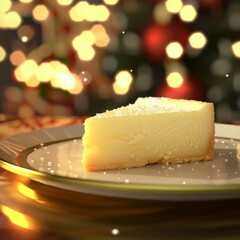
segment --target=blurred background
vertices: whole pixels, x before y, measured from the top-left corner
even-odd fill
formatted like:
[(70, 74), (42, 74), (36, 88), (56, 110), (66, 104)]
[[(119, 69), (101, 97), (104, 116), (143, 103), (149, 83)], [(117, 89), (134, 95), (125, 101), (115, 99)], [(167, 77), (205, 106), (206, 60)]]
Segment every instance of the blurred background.
[(39, 115), (80, 115), (87, 116), (133, 102), (139, 97), (150, 96), (160, 96), (210, 101), (215, 103), (216, 121), (232, 121), (240, 119), (240, 0), (100, 0), (96, 1), (68, 0), (1, 0), (0, 7), (0, 112), (14, 114), (24, 117)]

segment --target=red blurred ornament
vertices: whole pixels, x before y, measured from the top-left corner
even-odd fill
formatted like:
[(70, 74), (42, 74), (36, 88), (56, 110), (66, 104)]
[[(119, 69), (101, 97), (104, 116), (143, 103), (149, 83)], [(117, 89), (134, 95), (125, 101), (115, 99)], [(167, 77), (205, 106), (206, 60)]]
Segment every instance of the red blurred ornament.
[(173, 88), (167, 85), (168, 84), (161, 85), (156, 94), (159, 97), (164, 97), (177, 99), (181, 99), (196, 100), (203, 101), (205, 97), (204, 89), (203, 85), (200, 80), (194, 77), (187, 77), (183, 82), (181, 86), (177, 88)]
[(171, 42), (176, 41), (183, 45), (183, 48), (187, 43), (189, 34), (188, 30), (183, 23), (174, 20), (170, 22), (170, 23), (166, 25), (162, 25), (155, 22), (150, 23), (148, 26), (146, 26), (143, 32), (142, 37), (142, 42), (143, 48), (147, 56), (154, 62), (159, 62), (163, 61), (166, 57), (166, 46)]

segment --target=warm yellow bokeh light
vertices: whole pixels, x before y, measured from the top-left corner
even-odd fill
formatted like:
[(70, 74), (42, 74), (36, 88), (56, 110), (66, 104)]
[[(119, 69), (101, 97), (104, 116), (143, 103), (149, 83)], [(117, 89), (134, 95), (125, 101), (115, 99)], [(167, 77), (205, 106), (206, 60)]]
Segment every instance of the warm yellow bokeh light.
[(35, 74), (34, 75), (30, 77), (26, 82), (25, 80), (25, 84), (29, 87), (38, 87), (40, 83), (39, 79), (37, 78)]
[(0, 12), (7, 12), (11, 9), (12, 3), (10, 0), (2, 0), (0, 4)]
[(166, 48), (166, 52), (168, 57), (174, 59), (178, 59), (182, 56), (183, 52), (183, 48), (179, 42), (172, 42), (168, 44)]
[(73, 0), (57, 0), (58, 4), (65, 6), (67, 6), (72, 4)]
[(193, 7), (195, 6), (190, 5), (186, 5), (184, 6), (183, 6), (179, 13), (181, 20), (185, 22), (192, 22), (196, 19), (197, 15), (197, 12), (195, 8)]
[(38, 67), (37, 63), (33, 60), (26, 60), (20, 65), (16, 68), (15, 73), (16, 79), (21, 82), (26, 82), (33, 76), (34, 76), (37, 71)]
[(172, 72), (167, 76), (166, 80), (169, 87), (174, 88), (178, 88), (182, 85), (184, 80), (183, 79), (182, 75), (178, 72)]
[(17, 50), (15, 51), (14, 51), (11, 53), (9, 59), (10, 57), (10, 60), (11, 64), (17, 66), (21, 64), (25, 61), (26, 58), (23, 52), (18, 50)]
[(192, 33), (189, 37), (189, 43), (191, 47), (197, 49), (201, 49), (206, 45), (207, 41), (207, 39), (205, 35), (201, 32), (196, 32)]
[(49, 14), (49, 10), (48, 9), (45, 5), (41, 4), (42, 5), (38, 5), (34, 8), (32, 13), (35, 20), (38, 21), (44, 21), (48, 18)]
[(74, 6), (70, 9), (69, 14), (72, 21), (80, 22), (81, 21), (85, 20), (87, 15), (88, 14), (90, 10), (88, 9), (90, 8), (88, 2), (84, 1), (80, 1), (82, 2), (79, 2)]
[(7, 29), (8, 28), (12, 28), (10, 29), (18, 28), (20, 25), (22, 21), (21, 17), (20, 16), (17, 12), (13, 11), (9, 12), (8, 12), (5, 17), (5, 21)]
[(115, 5), (120, 1), (118, 0), (104, 0), (104, 3), (108, 5)]
[(75, 79), (75, 83), (73, 87), (70, 89), (69, 88), (69, 93), (76, 95), (81, 93), (83, 90), (83, 84), (81, 80), (76, 76), (74, 74)]
[(118, 72), (115, 77), (115, 82), (113, 84), (113, 89), (115, 93), (119, 95), (123, 95), (127, 93), (128, 92), (133, 79), (133, 78), (130, 72), (124, 70), (119, 72)]
[(4, 61), (6, 57), (7, 54), (5, 50), (1, 45), (0, 48), (0, 62)]
[(240, 41), (236, 41), (236, 42), (232, 44), (232, 50), (235, 57), (240, 58)]
[(31, 228), (30, 224), (25, 215), (21, 213), (6, 206), (2, 205), (1, 208), (1, 212), (7, 216), (12, 223), (16, 225), (24, 228), (29, 229)]
[(81, 21), (86, 20), (92, 22), (97, 21), (101, 22), (105, 21), (109, 18), (110, 14), (110, 13), (106, 6), (102, 5), (96, 5), (92, 4), (92, 5), (85, 1), (82, 1), (78, 3), (70, 9), (69, 14), (72, 21), (80, 22)]
[(183, 6), (183, 4), (181, 0), (167, 0), (165, 3), (166, 9), (171, 13), (178, 13), (181, 9)]
[(110, 40), (110, 39), (103, 25), (99, 24), (94, 25), (91, 29), (91, 30), (95, 37), (95, 45), (99, 47), (105, 47), (109, 44)]
[(93, 47), (91, 46), (85, 45), (87, 46), (83, 46), (79, 48), (78, 49), (77, 53), (80, 60), (86, 61), (90, 61), (94, 58), (95, 54), (95, 51)]
[(53, 74), (54, 69), (53, 68), (52, 64), (51, 64), (47, 62), (43, 62), (45, 63), (41, 63), (38, 68), (36, 72), (36, 76), (40, 82), (49, 82)]
[(32, 0), (19, 0), (19, 2), (26, 3), (30, 3), (34, 1)]

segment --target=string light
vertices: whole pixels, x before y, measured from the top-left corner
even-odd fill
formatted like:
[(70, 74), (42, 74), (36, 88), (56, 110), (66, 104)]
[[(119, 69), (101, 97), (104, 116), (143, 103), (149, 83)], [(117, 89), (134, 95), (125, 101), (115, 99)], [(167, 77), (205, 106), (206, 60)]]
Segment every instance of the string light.
[(180, 85), (182, 85), (184, 81), (182, 75), (178, 72), (172, 72), (167, 76), (166, 80), (169, 87), (174, 88), (178, 88), (182, 86)]
[(207, 41), (207, 39), (205, 35), (201, 32), (196, 32), (192, 33), (189, 37), (189, 43), (191, 47), (197, 49), (201, 49), (206, 45)]
[(168, 44), (166, 48), (166, 52), (169, 58), (175, 59), (179, 59), (182, 56), (183, 52), (183, 48), (179, 42), (172, 42)]
[(16, 50), (18, 51), (14, 51), (10, 54), (10, 58), (9, 56), (11, 64), (17, 66), (23, 63), (25, 60), (26, 59), (24, 53), (22, 51)]
[(0, 62), (4, 61), (6, 57), (7, 54), (5, 50), (1, 45), (0, 48)]
[(105, 47), (109, 44), (110, 40), (110, 39), (103, 25), (101, 24), (98, 24), (94, 25), (91, 29), (91, 30), (95, 37), (95, 41), (94, 44), (99, 47)]
[(73, 0), (57, 0), (58, 4), (63, 6), (67, 6), (72, 4)]
[(240, 41), (237, 41), (233, 43), (232, 46), (232, 50), (235, 57), (240, 58)]
[(193, 7), (195, 6), (190, 5), (186, 5), (184, 6), (183, 6), (179, 13), (181, 20), (185, 22), (192, 22), (196, 19), (197, 15), (197, 12), (195, 8)]
[(28, 4), (26, 3), (30, 3), (34, 0), (19, 0), (19, 2), (24, 3)]
[(38, 21), (44, 21), (48, 18), (49, 14), (49, 12), (48, 8), (44, 5), (40, 4), (42, 5), (38, 5), (34, 8), (32, 13), (35, 20)]
[(181, 9), (183, 5), (182, 1), (180, 0), (167, 0), (165, 3), (166, 8), (169, 12), (174, 14), (179, 12)]
[(78, 3), (70, 9), (69, 14), (72, 21), (80, 22), (84, 20), (91, 22), (97, 21), (99, 22), (103, 22), (107, 20), (109, 18), (110, 14), (110, 13), (106, 6), (102, 5), (87, 4), (89, 3), (85, 1), (82, 1)]
[(115, 5), (120, 1), (118, 0), (104, 0), (104, 3), (108, 5)]
[(4, 21), (1, 23), (3, 24), (3, 28), (7, 28), (14, 29), (19, 27), (22, 21), (21, 17), (20, 16), (17, 12), (13, 11), (11, 11), (2, 16), (3, 19), (1, 20), (1, 17), (0, 20), (1, 21)]
[(131, 73), (125, 70), (121, 71), (120, 71), (116, 74), (114, 83), (113, 84), (113, 89), (115, 93), (119, 95), (123, 95), (127, 93), (128, 92), (133, 79)]
[(1, 13), (5, 13), (9, 11), (10, 10), (12, 6), (12, 2), (9, 0), (3, 0), (5, 1), (1, 1), (0, 7), (0, 11)]

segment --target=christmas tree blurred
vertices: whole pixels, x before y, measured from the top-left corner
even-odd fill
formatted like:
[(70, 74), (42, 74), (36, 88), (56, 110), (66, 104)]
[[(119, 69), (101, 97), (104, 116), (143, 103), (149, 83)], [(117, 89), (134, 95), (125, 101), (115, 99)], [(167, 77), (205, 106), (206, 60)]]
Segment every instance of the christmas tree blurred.
[(238, 69), (240, 54), (240, 1), (236, 0), (142, 0), (120, 0), (84, 1), (62, 0), (46, 1), (21, 0), (17, 1), (4, 0), (0, 6), (0, 39), (1, 103), (1, 112), (13, 113), (21, 116), (42, 115), (90, 115), (132, 102), (139, 96), (160, 96), (211, 101), (215, 104), (217, 121), (240, 120), (240, 73)]

